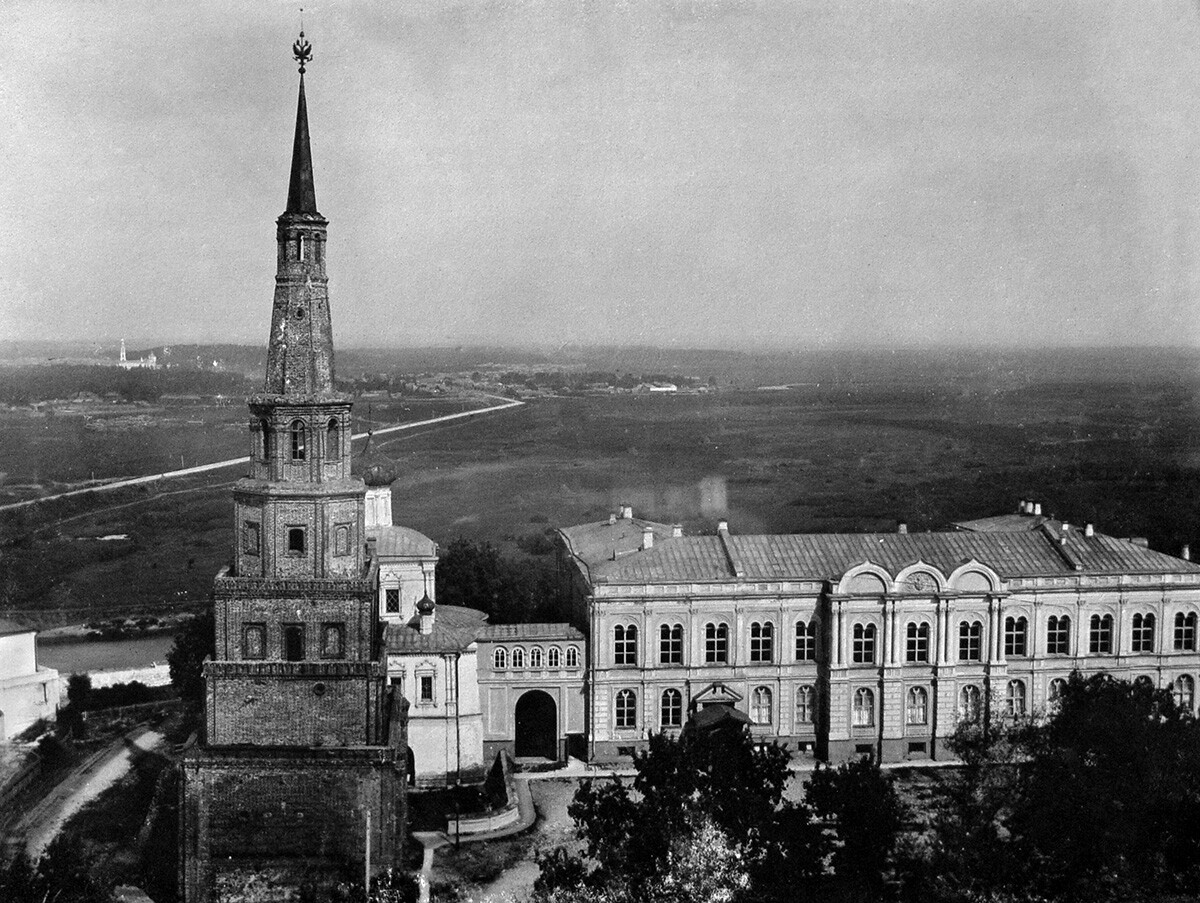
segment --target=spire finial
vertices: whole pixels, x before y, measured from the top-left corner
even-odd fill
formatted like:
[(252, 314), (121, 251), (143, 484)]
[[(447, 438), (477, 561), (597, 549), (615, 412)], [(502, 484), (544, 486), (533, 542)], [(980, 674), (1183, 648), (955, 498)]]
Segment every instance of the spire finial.
[(303, 30), (303, 8), (301, 8), (301, 29), (299, 34), (299, 38), (293, 45), (293, 54), (295, 59), (299, 64), (299, 72), (302, 76), (306, 70), (306, 63), (311, 62), (313, 58), (311, 49), (311, 45), (305, 38), (305, 34)]

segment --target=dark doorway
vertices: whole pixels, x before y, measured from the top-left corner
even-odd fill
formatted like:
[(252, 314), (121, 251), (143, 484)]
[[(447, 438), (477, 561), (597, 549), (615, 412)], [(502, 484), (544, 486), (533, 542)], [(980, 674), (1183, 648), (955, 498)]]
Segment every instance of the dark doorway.
[(284, 625), (283, 630), (284, 660), (289, 661), (301, 661), (305, 659), (304, 638), (304, 629), (302, 625)]
[(556, 705), (552, 697), (544, 691), (532, 690), (521, 696), (515, 707), (515, 753), (517, 758), (543, 758), (553, 760), (558, 760), (558, 731)]
[(415, 785), (415, 759), (414, 754), (411, 748), (406, 746), (406, 752), (405, 756), (407, 777), (407, 783), (411, 786)]

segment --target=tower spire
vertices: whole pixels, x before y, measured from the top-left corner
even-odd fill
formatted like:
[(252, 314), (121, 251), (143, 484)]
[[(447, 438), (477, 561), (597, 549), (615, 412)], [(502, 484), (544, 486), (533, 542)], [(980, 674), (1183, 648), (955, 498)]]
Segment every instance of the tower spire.
[(317, 214), (305, 94), (304, 77), (306, 66), (313, 58), (310, 44), (301, 29), (299, 38), (293, 45), (293, 55), (299, 65), (300, 81), (290, 180), (286, 213)]

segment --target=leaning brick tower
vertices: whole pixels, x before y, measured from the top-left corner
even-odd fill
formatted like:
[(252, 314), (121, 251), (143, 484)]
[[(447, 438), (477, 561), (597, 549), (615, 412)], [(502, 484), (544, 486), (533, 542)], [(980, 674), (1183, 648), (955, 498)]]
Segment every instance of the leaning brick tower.
[(377, 566), (368, 553), (364, 527), (365, 485), (351, 474), (351, 398), (336, 391), (325, 253), (327, 222), (317, 210), (303, 75), (312, 54), (302, 32), (293, 48), (301, 73), (287, 208), (277, 221), (277, 270), (264, 392), (250, 398), (251, 471), (234, 486), (234, 563), (219, 574), (214, 584), (215, 658), (205, 663), (204, 741), (184, 758), (181, 789), (181, 866), (186, 903), (210, 903), (259, 880), (286, 887), (362, 878), (400, 862), (404, 820), (405, 702), (389, 692), (377, 603)]

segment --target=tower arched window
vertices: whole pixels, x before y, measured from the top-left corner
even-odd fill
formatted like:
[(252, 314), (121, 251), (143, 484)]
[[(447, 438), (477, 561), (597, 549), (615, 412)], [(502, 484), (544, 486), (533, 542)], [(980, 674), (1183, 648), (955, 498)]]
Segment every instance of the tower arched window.
[(1143, 614), (1139, 613), (1133, 616), (1132, 624), (1131, 651), (1135, 653), (1150, 653), (1154, 651), (1154, 634), (1155, 618), (1152, 613)]
[(923, 687), (914, 687), (909, 689), (907, 697), (906, 722), (911, 725), (919, 725), (926, 724), (928, 720), (928, 693)]
[(293, 461), (302, 461), (306, 460), (306, 451), (307, 441), (305, 424), (300, 420), (294, 420), (291, 424), (290, 428), (291, 440), (291, 457)]
[(336, 418), (331, 418), (328, 422), (326, 430), (326, 460), (337, 460), (341, 455), (339, 438), (340, 434), (339, 425)]

